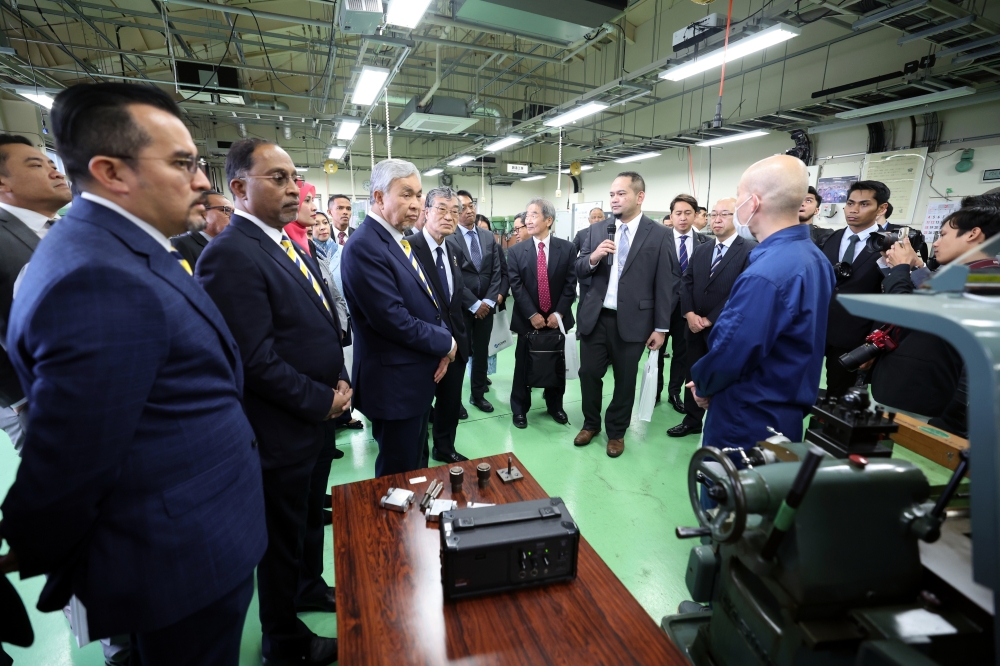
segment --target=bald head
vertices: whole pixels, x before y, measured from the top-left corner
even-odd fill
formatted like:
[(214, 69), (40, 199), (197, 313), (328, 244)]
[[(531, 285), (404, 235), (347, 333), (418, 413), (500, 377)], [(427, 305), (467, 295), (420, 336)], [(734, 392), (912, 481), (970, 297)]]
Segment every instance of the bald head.
[(760, 161), (750, 166), (744, 173), (737, 189), (738, 213), (741, 224), (747, 224), (758, 241), (785, 227), (798, 224), (798, 211), (808, 190), (808, 174), (804, 163), (797, 158), (785, 155), (778, 155)]

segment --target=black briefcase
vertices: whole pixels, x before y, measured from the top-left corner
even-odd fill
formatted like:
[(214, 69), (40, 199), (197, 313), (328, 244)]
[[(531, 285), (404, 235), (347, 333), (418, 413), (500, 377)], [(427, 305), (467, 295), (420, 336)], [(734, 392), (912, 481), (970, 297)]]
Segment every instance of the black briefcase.
[(563, 385), (565, 381), (565, 336), (557, 329), (540, 329), (529, 332), (526, 336), (526, 341), (528, 352), (528, 386), (542, 388), (557, 388)]

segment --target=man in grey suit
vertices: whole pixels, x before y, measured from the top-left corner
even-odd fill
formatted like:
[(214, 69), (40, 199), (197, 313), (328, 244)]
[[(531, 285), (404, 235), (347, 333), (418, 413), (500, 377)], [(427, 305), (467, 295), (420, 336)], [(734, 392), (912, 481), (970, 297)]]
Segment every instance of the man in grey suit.
[[(615, 384), (614, 394), (604, 419), (608, 438), (607, 455), (615, 459), (624, 451), (624, 436), (631, 418), (638, 366), (644, 348), (655, 350), (660, 348), (670, 327), (670, 316), (673, 309), (674, 278), (671, 260), (671, 240), (666, 228), (642, 214), (641, 206), (645, 196), (645, 184), (642, 176), (634, 172), (622, 172), (613, 182), (610, 196), (614, 223), (590, 225), (584, 248), (594, 248), (580, 255), (576, 264), (578, 278), (591, 276), (592, 283), (578, 311), (577, 329), (581, 337), (581, 362), (580, 375), (584, 425), (573, 443), (578, 446), (587, 445), (600, 432), (603, 379), (609, 365), (613, 367)], [(608, 238), (610, 229), (615, 240)]]
[[(0, 134), (0, 347), (6, 335), (7, 323), (14, 295), (14, 284), (22, 270), (29, 261), (40, 240), (46, 233), (57, 215), (57, 211), (72, 200), (72, 194), (65, 178), (50, 159), (28, 139), (20, 135)], [(0, 348), (0, 428), (7, 432), (16, 449), (20, 451), (24, 439), (27, 420), (27, 407), (20, 383), (5, 351)]]
[(500, 249), (491, 232), (476, 226), (476, 206), (470, 193), (461, 189), (457, 194), (461, 205), (460, 228), (446, 241), (456, 244), (467, 260), (462, 268), (465, 286), (474, 298), (473, 302), (467, 304), (465, 317), (466, 331), (472, 344), (471, 404), (484, 412), (494, 412), (492, 404), (484, 397), (487, 387), (487, 367), (489, 351), (489, 344), (496, 307), (503, 302)]
[[(585, 247), (584, 245), (589, 237), (589, 231), (590, 227), (606, 219), (604, 211), (600, 208), (594, 207), (589, 213), (588, 220), (589, 226), (578, 231), (572, 242), (574, 246), (577, 258), (584, 251)], [(591, 282), (591, 276), (590, 275), (579, 281), (579, 299), (578, 312)], [(590, 248), (585, 248), (588, 253)]]

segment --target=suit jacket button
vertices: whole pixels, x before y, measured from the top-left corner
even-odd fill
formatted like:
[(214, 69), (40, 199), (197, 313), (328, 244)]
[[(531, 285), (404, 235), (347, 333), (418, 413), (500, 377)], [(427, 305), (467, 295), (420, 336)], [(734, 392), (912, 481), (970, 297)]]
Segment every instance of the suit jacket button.
[(437, 320), (441, 320), (441, 318), (440, 314), (437, 314), (436, 317)]

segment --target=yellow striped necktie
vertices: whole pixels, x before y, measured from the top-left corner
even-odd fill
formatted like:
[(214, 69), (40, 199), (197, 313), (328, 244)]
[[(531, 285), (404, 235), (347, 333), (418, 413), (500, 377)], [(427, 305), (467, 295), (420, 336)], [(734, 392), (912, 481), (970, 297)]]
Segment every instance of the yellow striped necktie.
[(286, 254), (300, 270), (321, 300), (328, 312), (330, 311), (330, 307), (318, 283), (294, 248), (291, 241), (287, 235), (283, 234), (281, 240), (281, 245), (285, 250)]
[(182, 268), (186, 271), (188, 275), (193, 275), (192, 269), (189, 263), (179, 252), (175, 250), (171, 250), (170, 253), (180, 264)]
[(401, 238), (400, 243), (407, 257), (416, 271), (423, 285), (437, 308), (439, 306), (431, 288), (420, 267), (416, 259), (412, 254), (409, 242)]

